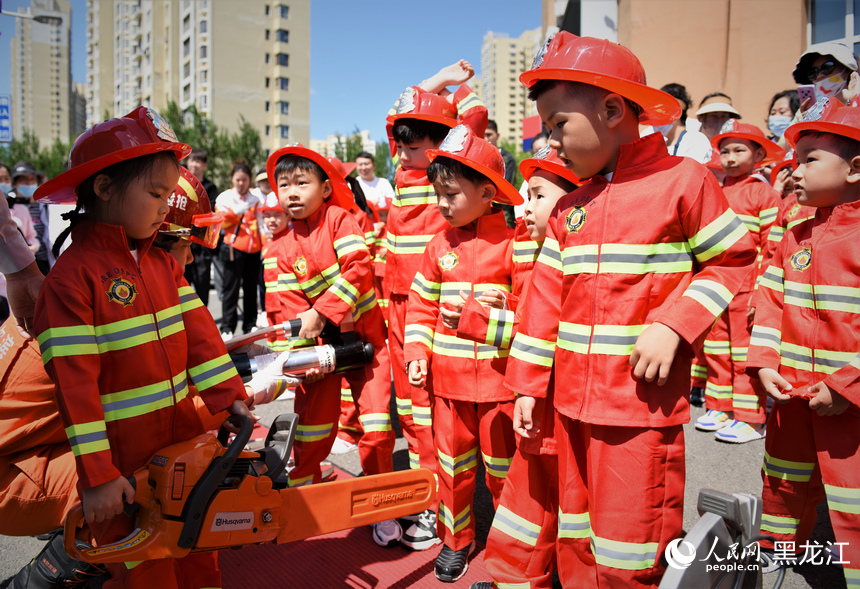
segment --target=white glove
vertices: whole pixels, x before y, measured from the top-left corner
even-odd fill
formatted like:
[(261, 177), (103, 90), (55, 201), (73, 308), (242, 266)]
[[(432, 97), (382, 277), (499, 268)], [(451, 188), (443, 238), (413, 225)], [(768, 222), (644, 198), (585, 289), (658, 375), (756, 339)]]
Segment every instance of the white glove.
[(260, 372), (256, 373), (252, 379), (245, 385), (251, 388), (254, 394), (254, 402), (252, 406), (268, 403), (276, 399), (282, 394), (291, 386), (296, 386), (301, 383), (300, 379), (290, 376), (283, 375), (283, 367), (290, 355), (290, 351), (285, 351), (278, 356), (277, 359)]

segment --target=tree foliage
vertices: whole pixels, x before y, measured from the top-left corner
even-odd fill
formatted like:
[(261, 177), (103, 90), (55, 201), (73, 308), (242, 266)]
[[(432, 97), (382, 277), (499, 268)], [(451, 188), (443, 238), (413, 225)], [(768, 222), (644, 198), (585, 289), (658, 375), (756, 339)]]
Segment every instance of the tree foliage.
[(0, 146), (0, 162), (4, 163), (11, 168), (16, 162), (23, 161), (31, 163), (35, 169), (45, 174), (49, 180), (58, 175), (63, 171), (68, 158), (70, 146), (57, 139), (49, 146), (42, 148), (38, 139), (31, 131), (25, 130), (21, 138)]

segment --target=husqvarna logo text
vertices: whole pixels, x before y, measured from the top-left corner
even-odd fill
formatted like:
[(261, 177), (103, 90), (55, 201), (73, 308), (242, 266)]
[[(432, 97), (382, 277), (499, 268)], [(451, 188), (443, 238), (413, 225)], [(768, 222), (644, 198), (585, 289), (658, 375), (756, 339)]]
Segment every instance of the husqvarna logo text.
[(250, 511), (246, 512), (224, 512), (216, 514), (211, 527), (211, 531), (228, 531), (248, 529), (252, 528), (254, 524), (254, 512)]
[(374, 507), (378, 507), (383, 504), (396, 503), (413, 498), (413, 492), (411, 491), (403, 491), (395, 493), (374, 493), (371, 498), (371, 501)]

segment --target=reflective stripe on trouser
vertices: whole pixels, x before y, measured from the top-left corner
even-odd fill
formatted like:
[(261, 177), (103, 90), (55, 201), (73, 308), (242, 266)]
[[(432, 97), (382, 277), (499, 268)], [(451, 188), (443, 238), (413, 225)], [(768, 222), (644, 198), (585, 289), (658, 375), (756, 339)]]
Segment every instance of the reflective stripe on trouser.
[(732, 380), (731, 345), (725, 311), (716, 321), (704, 340), (703, 351), (706, 366), (705, 405), (706, 409), (728, 412), (732, 412)]
[[(405, 368), (403, 349), (405, 333), (405, 318), (408, 295), (391, 294), (389, 305), (389, 346), (399, 420), (404, 437), (407, 441), (411, 468), (424, 467), (436, 474), (438, 459), (433, 437), (432, 418), (432, 377), (428, 373), (426, 386), (422, 388), (411, 387)], [(414, 406), (418, 406), (417, 413)]]
[(393, 454), (395, 442), (395, 434), (392, 427), (390, 413), (391, 375), (388, 349), (383, 345), (376, 351), (369, 369), (344, 372), (344, 378), (348, 383), (357, 406), (363, 434), (358, 442), (359, 456), (364, 474), (369, 475), (384, 473), (393, 471)]
[(704, 388), (707, 381), (707, 363), (705, 359), (703, 348), (696, 347), (695, 352), (695, 357), (691, 365), (691, 387), (697, 387)]
[(357, 445), (363, 432), (359, 418), (358, 410), (353, 398), (349, 383), (344, 379), (342, 379), (341, 390), (341, 413), (339, 421), (337, 437)]
[(321, 482), (321, 473), (320, 464), (329, 454), (337, 432), (337, 425), (340, 413), (339, 403), (341, 380), (340, 375), (327, 375), (320, 381), (310, 384), (305, 383), (296, 388), (294, 411), (299, 415), (299, 425), (293, 447), (295, 467), (289, 474), (290, 486), (300, 486)]
[[(469, 401), (460, 401), (436, 397), (435, 401), (434, 420), (439, 459), (437, 499), (439, 503), (437, 522), (437, 534), (450, 549), (459, 550), (468, 546), (475, 539), (475, 523), (472, 512), (478, 462), (482, 454), (493, 458), (496, 465), (513, 457), (516, 447), (512, 425), (514, 401), (495, 403), (477, 403)], [(486, 471), (486, 483), (497, 508), (505, 481), (507, 470), (500, 472), (491, 466)]]
[(484, 565), (498, 588), (549, 589), (552, 585), (552, 573), (558, 524), (558, 459), (556, 455), (525, 453), (517, 449), (511, 465), (487, 541), (484, 557)]
[[(221, 575), (217, 559), (217, 552), (191, 553), (180, 559), (165, 559), (144, 561), (139, 563), (115, 563), (105, 565), (113, 577), (104, 583), (104, 589), (150, 589), (155, 586), (161, 589), (180, 589), (190, 588), (221, 587)], [(94, 523), (89, 527), (100, 544), (116, 542), (130, 535), (134, 529), (131, 519), (124, 514), (120, 514), (100, 523)]]
[[(685, 474), (683, 429), (681, 425), (662, 428), (642, 428), (586, 424), (559, 415), (556, 425), (559, 454), (560, 517), (557, 561), (562, 585), (566, 587), (624, 587), (657, 586), (664, 571), (659, 559), (668, 543), (682, 536), (684, 481)], [(582, 473), (588, 473), (587, 481), (582, 478)]]

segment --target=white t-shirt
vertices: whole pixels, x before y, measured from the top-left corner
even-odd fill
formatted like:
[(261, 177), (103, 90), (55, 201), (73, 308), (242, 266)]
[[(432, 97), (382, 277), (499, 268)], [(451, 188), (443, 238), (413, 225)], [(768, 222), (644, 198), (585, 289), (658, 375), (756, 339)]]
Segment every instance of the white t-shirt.
[(357, 179), (363, 191), (368, 202), (376, 207), (385, 206), (386, 201), (390, 204), (394, 197), (394, 191), (391, 185), (387, 179), (376, 177), (370, 181), (366, 181), (359, 176)]

